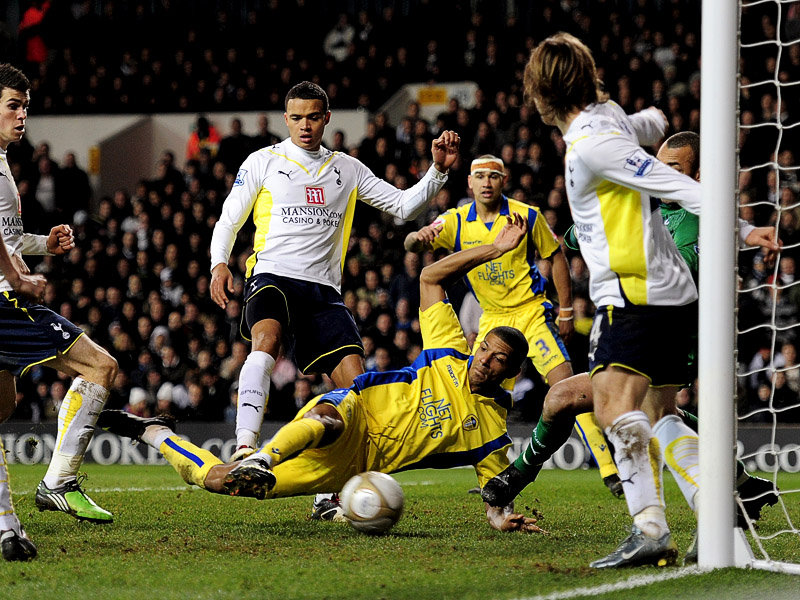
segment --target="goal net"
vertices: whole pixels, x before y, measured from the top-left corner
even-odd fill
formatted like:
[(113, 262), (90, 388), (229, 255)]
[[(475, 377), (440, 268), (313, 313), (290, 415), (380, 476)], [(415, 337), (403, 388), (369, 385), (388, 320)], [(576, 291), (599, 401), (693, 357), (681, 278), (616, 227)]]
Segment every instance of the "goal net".
[[(736, 565), (800, 574), (800, 480), (792, 474), (800, 472), (800, 266), (800, 62), (800, 2), (784, 0), (739, 0), (738, 125), (738, 149), (737, 192), (739, 216), (756, 225), (775, 227), (784, 245), (776, 257), (756, 248), (740, 249), (737, 259), (738, 284), (736, 333), (736, 386), (739, 457), (747, 470), (769, 480), (778, 496), (775, 505), (765, 509), (757, 523), (748, 519), (746, 532), (735, 531)], [(760, 499), (742, 490), (736, 497), (737, 506)]]

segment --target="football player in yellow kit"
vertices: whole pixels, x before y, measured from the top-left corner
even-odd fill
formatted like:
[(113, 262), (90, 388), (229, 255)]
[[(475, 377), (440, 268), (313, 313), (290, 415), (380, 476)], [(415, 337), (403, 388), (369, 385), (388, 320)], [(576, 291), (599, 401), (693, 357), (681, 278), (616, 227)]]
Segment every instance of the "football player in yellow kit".
[[(507, 222), (493, 243), (457, 252), (425, 268), (420, 277), (420, 320), (425, 349), (413, 365), (398, 371), (358, 375), (351, 387), (338, 389), (312, 399), (302, 410), (254, 455), (227, 465), (210, 453), (180, 438), (168, 427), (151, 419), (141, 419), (122, 412), (104, 411), (100, 425), (115, 433), (138, 438), (160, 451), (186, 481), (216, 493), (263, 498), (282, 497), (340, 489), (351, 476), (370, 469), (388, 473), (417, 468), (445, 468), (473, 464), (481, 486), (508, 466), (507, 448), (512, 444), (505, 425), (511, 396), (500, 385), (507, 378), (517, 374), (529, 350), (525, 336), (515, 328), (503, 326), (490, 330), (473, 356), (445, 292), (446, 286), (480, 264), (495, 260), (517, 247), (527, 232), (527, 220), (518, 214), (506, 218)], [(534, 520), (513, 511), (513, 504), (495, 508), (486, 504), (487, 517), (491, 526), (501, 531), (540, 531)]]

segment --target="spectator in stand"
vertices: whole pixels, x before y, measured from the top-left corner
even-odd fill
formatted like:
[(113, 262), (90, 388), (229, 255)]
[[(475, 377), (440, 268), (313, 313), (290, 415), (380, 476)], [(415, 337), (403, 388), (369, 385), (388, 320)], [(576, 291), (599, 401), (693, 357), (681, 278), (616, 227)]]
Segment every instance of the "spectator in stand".
[(24, 12), (18, 27), (20, 42), (24, 43), (25, 48), (24, 52), (25, 70), (32, 73), (39, 73), (39, 67), (48, 60), (48, 47), (45, 37), (46, 16), (51, 6), (51, 0), (31, 0), (28, 7)]
[(251, 139), (251, 151), (255, 151), (261, 148), (273, 145), (278, 143), (281, 141), (281, 137), (269, 130), (269, 117), (265, 114), (260, 114), (257, 123), (257, 132)]
[(203, 150), (207, 150), (211, 158), (215, 157), (218, 151), (221, 137), (218, 131), (205, 115), (200, 115), (197, 119), (194, 129), (188, 138), (186, 149), (186, 159), (197, 161), (201, 160)]
[(239, 167), (252, 150), (253, 146), (253, 140), (243, 132), (242, 120), (238, 117), (233, 117), (230, 123), (230, 132), (219, 141), (219, 150), (216, 156), (217, 160), (223, 163), (227, 172), (232, 173), (236, 173)]

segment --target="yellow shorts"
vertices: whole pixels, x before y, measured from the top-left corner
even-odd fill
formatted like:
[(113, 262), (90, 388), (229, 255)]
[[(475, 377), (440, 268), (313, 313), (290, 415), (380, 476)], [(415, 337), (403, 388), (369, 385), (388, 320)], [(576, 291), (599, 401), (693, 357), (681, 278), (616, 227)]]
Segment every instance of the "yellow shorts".
[[(367, 470), (367, 429), (365, 416), (357, 394), (350, 390), (338, 405), (334, 405), (343, 418), (345, 425), (342, 435), (333, 443), (324, 447), (305, 450), (295, 457), (280, 463), (273, 469), (277, 483), (267, 495), (268, 498), (283, 497), (317, 493), (338, 492), (351, 477)], [(319, 398), (314, 398), (297, 414), (294, 420), (298, 420), (309, 410), (318, 403)]]
[(529, 356), (537, 370), (543, 378), (554, 368), (570, 360), (567, 350), (559, 335), (552, 308), (546, 308), (542, 303), (536, 302), (512, 312), (494, 312), (484, 311), (479, 322), (479, 329), (475, 349), (478, 343), (483, 340), (490, 330), (499, 326), (509, 326), (520, 330), (525, 336), (529, 344)]

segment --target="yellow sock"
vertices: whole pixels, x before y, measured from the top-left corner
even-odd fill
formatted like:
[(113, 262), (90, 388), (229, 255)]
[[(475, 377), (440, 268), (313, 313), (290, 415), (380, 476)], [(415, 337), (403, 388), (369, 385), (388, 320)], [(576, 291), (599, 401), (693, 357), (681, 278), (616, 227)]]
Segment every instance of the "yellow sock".
[(188, 484), (203, 487), (205, 479), (210, 469), (216, 465), (223, 464), (221, 460), (210, 452), (176, 436), (170, 436), (160, 445), (159, 450), (165, 458)]
[(289, 423), (280, 429), (271, 440), (264, 445), (258, 453), (268, 456), (272, 467), (306, 449), (318, 447), (326, 430), (324, 424), (315, 419), (305, 417)]
[(598, 465), (600, 471), (600, 475), (603, 479), (618, 472), (604, 434), (597, 422), (593, 412), (579, 414), (576, 418), (575, 428), (581, 435)]

